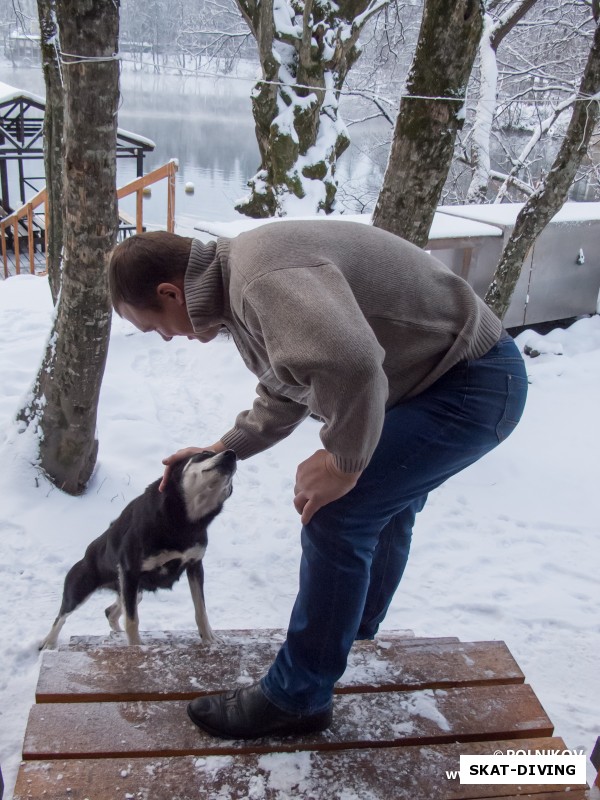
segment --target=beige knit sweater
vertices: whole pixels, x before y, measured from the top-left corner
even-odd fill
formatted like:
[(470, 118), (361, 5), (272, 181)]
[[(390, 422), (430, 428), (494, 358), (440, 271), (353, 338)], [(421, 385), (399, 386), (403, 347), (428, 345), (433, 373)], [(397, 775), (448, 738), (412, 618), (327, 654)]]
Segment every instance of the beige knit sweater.
[(458, 361), (483, 356), (501, 336), (501, 324), (468, 284), (422, 250), (387, 232), (359, 223), (318, 220), (270, 223), (236, 237), (206, 244), (194, 240), (185, 279), (187, 310), (195, 328), (222, 322), (230, 332), (248, 368), (258, 377), (257, 397), (251, 410), (239, 414), (232, 429), (220, 438), (243, 459), (260, 452), (288, 435), (311, 411), (325, 420), (320, 433), (323, 446), (334, 455), (338, 468), (351, 473), (365, 468), (380, 437), (385, 409), (426, 389)]

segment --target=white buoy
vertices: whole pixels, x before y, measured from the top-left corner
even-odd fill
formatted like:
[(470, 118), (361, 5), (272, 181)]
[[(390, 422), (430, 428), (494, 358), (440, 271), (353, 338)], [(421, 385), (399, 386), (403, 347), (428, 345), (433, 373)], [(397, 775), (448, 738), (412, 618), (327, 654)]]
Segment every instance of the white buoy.
[(143, 187), (142, 191), (142, 195), (145, 197), (150, 197), (151, 195), (151, 187), (149, 186), (145, 186), (147, 187)]
[(185, 185), (185, 192), (189, 194), (193, 194), (195, 191), (195, 186), (193, 182), (186, 182)]

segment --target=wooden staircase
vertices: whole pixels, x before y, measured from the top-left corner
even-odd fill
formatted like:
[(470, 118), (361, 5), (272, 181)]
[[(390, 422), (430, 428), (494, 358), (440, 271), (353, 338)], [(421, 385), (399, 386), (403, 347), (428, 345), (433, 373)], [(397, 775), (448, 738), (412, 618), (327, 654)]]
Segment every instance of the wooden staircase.
[(458, 769), (460, 754), (492, 754), (496, 751), (566, 749), (563, 740), (552, 736), (554, 727), (504, 642), (460, 642), (454, 638), (422, 639), (391, 632), (380, 634), (374, 642), (359, 642), (352, 649), (347, 671), (337, 687), (332, 728), (321, 734), (239, 741), (220, 740), (202, 733), (187, 719), (186, 704), (190, 698), (254, 682), (263, 675), (284, 639), (284, 631), (258, 630), (254, 631), (221, 631), (222, 642), (204, 647), (193, 634), (147, 635), (142, 646), (128, 647), (119, 637), (74, 639), (68, 647), (44, 653), (34, 706), (29, 717), (14, 800), (53, 798), (87, 800), (199, 800), (316, 798), (326, 800), (435, 800), (494, 797), (529, 797), (533, 800), (582, 800), (590, 796), (582, 785), (464, 785), (446, 773)]

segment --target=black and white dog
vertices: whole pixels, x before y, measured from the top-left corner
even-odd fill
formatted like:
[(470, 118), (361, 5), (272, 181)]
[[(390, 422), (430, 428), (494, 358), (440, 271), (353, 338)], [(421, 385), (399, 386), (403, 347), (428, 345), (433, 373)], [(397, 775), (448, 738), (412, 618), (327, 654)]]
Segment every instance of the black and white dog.
[(123, 611), (129, 644), (140, 644), (137, 607), (142, 592), (172, 587), (185, 571), (187, 575), (195, 610), (196, 623), (203, 641), (212, 641), (216, 638), (209, 624), (205, 608), (203, 588), (204, 576), (202, 561), (207, 545), (207, 526), (218, 514), (232, 491), (232, 479), (236, 469), (236, 456), (232, 450), (216, 454), (211, 451), (204, 451), (174, 465), (164, 492), (158, 492), (160, 479), (149, 485), (143, 494), (134, 499), (102, 535), (90, 543), (83, 558), (72, 567), (65, 578), (62, 602), (59, 613), (48, 635), (40, 645), (40, 649), (54, 647), (67, 616), (98, 589), (112, 589), (118, 593), (118, 598), (105, 612), (111, 628), (120, 631), (119, 620)]

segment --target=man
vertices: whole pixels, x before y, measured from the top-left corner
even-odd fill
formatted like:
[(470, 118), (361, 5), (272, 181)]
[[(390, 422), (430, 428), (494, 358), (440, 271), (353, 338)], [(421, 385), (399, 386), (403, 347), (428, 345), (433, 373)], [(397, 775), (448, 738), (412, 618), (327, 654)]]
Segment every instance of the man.
[(114, 309), (142, 331), (156, 330), (165, 340), (181, 335), (208, 343), (226, 328), (247, 366), (259, 379), (254, 407), (239, 414), (232, 428), (207, 448), (188, 447), (165, 459), (166, 473), (174, 462), (202, 449), (232, 449), (244, 460), (282, 440), (310, 413), (322, 419), (321, 448), (297, 467), (294, 503), (302, 521), (300, 583), (286, 640), (267, 674), (256, 685), (193, 700), (187, 710), (193, 722), (213, 735), (235, 738), (320, 731), (331, 723), (333, 687), (344, 671), (353, 640), (375, 637), (406, 565), (415, 515), (423, 508), (428, 492), (496, 446), (517, 424), (525, 403), (527, 380), (521, 355), (499, 321), (464, 281), (422, 250), (382, 230), (353, 222), (317, 221), (271, 223), (235, 237), (207, 244), (159, 231), (127, 239), (114, 250), (108, 273)]

